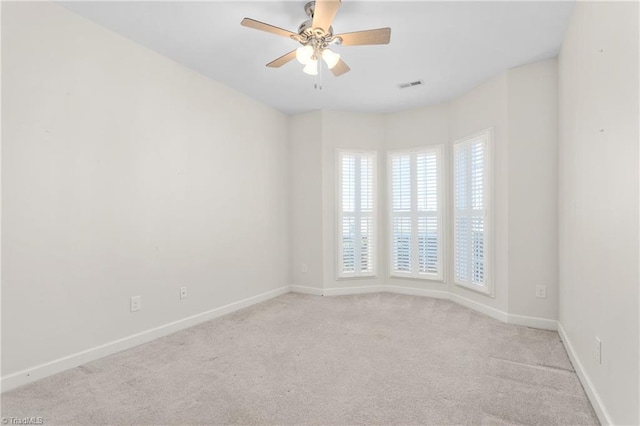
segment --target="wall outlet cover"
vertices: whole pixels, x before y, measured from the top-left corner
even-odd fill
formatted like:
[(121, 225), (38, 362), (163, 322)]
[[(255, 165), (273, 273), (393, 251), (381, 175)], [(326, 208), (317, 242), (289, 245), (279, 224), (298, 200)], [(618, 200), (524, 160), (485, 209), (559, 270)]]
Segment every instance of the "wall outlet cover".
[(141, 311), (141, 296), (135, 296), (130, 298), (130, 308), (131, 312)]

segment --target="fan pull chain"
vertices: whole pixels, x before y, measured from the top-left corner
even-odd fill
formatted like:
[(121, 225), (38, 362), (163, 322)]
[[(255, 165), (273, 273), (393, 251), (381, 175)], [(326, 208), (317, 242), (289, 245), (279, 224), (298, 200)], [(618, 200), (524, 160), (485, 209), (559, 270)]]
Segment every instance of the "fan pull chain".
[(317, 65), (318, 69), (318, 73), (315, 77), (314, 85), (314, 89), (318, 90), (322, 90), (322, 64), (320, 60), (319, 59)]

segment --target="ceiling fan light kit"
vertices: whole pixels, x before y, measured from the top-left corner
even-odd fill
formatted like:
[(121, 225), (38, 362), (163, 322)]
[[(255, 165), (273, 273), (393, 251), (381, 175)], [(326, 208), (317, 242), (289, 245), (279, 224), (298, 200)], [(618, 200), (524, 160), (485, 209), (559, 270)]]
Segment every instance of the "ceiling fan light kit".
[(347, 46), (389, 44), (391, 28), (382, 28), (334, 35), (331, 24), (341, 4), (341, 0), (315, 0), (307, 3), (304, 8), (309, 18), (300, 25), (296, 33), (268, 24), (248, 18), (242, 20), (241, 25), (255, 29), (290, 38), (301, 44), (298, 48), (267, 64), (271, 68), (278, 68), (296, 58), (298, 62), (304, 65), (303, 72), (316, 77), (319, 73), (319, 64), (321, 58), (336, 77), (351, 70), (339, 54), (329, 49), (329, 45), (340, 44)]
[(322, 51), (322, 58), (327, 65), (329, 69), (333, 69), (336, 66), (340, 59), (340, 55), (334, 52), (327, 48)]
[(303, 69), (303, 72), (310, 75), (314, 76), (318, 75), (318, 63), (317, 59), (312, 59), (307, 62), (307, 63)]
[(312, 47), (308, 45), (303, 45), (305, 46), (301, 46), (296, 49), (296, 58), (301, 64), (306, 65), (312, 58), (314, 54), (314, 51)]

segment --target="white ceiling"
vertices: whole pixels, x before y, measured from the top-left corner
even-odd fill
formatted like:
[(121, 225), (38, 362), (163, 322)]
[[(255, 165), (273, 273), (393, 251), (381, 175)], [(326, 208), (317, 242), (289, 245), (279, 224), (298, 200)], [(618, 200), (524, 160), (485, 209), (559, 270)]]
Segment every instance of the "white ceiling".
[[(573, 5), (573, 2), (525, 1), (496, 2), (366, 1), (344, 0), (333, 24), (335, 34), (387, 26), (392, 28), (391, 44), (379, 46), (338, 46), (334, 48), (352, 69), (338, 79), (325, 70), (322, 91), (313, 90), (314, 77), (302, 73), (302, 66), (294, 60), (279, 69), (266, 68), (267, 63), (298, 46), (293, 40), (243, 27), (239, 23), (245, 16), (296, 32), (299, 24), (307, 18), (303, 9), (306, 0), (295, 1), (131, 2), (62, 2), (64, 6), (134, 41), (152, 49), (207, 76), (287, 113), (325, 109), (377, 112), (390, 112), (440, 103), (461, 94), (502, 71), (531, 62), (557, 56)], [(400, 90), (397, 84), (422, 79), (426, 85)]]

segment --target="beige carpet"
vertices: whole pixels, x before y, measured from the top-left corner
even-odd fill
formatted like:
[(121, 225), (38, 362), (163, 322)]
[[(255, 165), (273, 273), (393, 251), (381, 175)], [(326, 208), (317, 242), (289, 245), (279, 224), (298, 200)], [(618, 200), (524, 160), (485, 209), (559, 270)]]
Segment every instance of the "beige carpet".
[(2, 415), (12, 417), (43, 416), (45, 424), (433, 424), (496, 424), (581, 425), (599, 424), (566, 354), (557, 333), (504, 324), (448, 301), (383, 293), (368, 295), (325, 297), (289, 294), (17, 389), (2, 395)]

